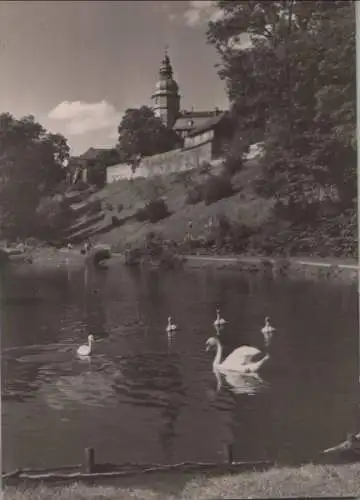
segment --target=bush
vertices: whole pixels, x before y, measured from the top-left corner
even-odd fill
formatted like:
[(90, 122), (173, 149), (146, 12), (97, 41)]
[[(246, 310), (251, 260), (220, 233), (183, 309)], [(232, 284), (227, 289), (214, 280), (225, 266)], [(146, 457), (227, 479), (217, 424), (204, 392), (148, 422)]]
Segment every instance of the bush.
[(219, 200), (230, 196), (233, 194), (233, 190), (230, 178), (224, 175), (218, 176), (212, 176), (208, 179), (204, 185), (204, 196), (205, 204), (209, 205)]
[(159, 258), (163, 252), (164, 246), (164, 241), (163, 237), (161, 233), (156, 231), (150, 231), (146, 234), (145, 241), (145, 249), (148, 256), (152, 258)]
[(105, 260), (107, 260), (111, 258), (111, 253), (110, 249), (106, 248), (96, 248), (98, 249), (94, 249), (92, 253), (92, 259), (95, 265), (96, 265)]
[(79, 179), (76, 183), (72, 185), (72, 190), (77, 191), (84, 191), (88, 189), (89, 188), (89, 184), (88, 184), (81, 179)]
[(72, 211), (67, 202), (62, 196), (58, 195), (54, 197), (46, 197), (42, 199), (37, 208), (35, 220), (37, 231), (39, 237), (47, 239), (55, 237), (57, 235), (67, 227), (71, 220), (72, 215)]
[(146, 207), (142, 208), (139, 208), (136, 212), (134, 216), (137, 221), (140, 222), (144, 222), (148, 220), (147, 216)]
[(117, 216), (113, 215), (112, 214), (111, 220), (113, 228), (114, 227), (118, 227), (120, 226), (122, 222)]
[(112, 211), (113, 209), (113, 205), (111, 203), (107, 202), (106, 201), (105, 208), (107, 211)]
[(166, 202), (162, 199), (152, 200), (152, 201), (148, 202), (144, 208), (138, 210), (135, 215), (137, 220), (141, 222), (146, 221), (153, 223), (155, 223), (169, 216), (170, 214), (167, 207)]
[(124, 255), (125, 259), (125, 265), (130, 266), (138, 266), (141, 262), (143, 254), (141, 250), (137, 248), (127, 248), (125, 251)]
[(204, 174), (209, 173), (212, 167), (211, 168), (211, 164), (205, 161), (202, 161), (198, 169), (199, 173)]
[(231, 177), (237, 172), (242, 169), (244, 162), (241, 153), (235, 154), (237, 153), (232, 153), (227, 156), (223, 164), (223, 172)]
[(120, 213), (124, 208), (123, 204), (119, 203), (117, 207), (117, 211)]
[(142, 246), (135, 248), (128, 247), (125, 251), (125, 264), (129, 266), (136, 266), (145, 263), (149, 263), (159, 265), (166, 268), (172, 268), (182, 261), (177, 254), (177, 246), (172, 242), (164, 239), (161, 232), (155, 231), (149, 231), (146, 236)]
[(191, 188), (187, 191), (186, 203), (194, 205), (204, 200), (203, 188), (200, 184), (196, 184)]
[(231, 224), (229, 233), (230, 239), (230, 244), (233, 250), (237, 252), (242, 252), (246, 250), (248, 246), (249, 239), (254, 232), (254, 229), (250, 227), (245, 224), (237, 222)]
[(97, 214), (101, 212), (102, 210), (102, 205), (101, 200), (97, 199), (92, 202), (89, 210), (90, 214)]

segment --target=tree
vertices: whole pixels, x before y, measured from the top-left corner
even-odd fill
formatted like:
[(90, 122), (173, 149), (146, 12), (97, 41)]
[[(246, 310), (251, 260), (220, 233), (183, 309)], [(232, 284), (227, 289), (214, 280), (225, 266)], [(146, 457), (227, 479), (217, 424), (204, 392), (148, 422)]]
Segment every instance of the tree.
[[(301, 212), (306, 204), (316, 198), (321, 190), (335, 189), (343, 207), (352, 205), (356, 190), (356, 152), (354, 148), (354, 138), (356, 133), (355, 112), (355, 25), (354, 2), (325, 1), (307, 2), (288, 0), (277, 2), (266, 2), (223, 0), (218, 3), (222, 15), (217, 16), (217, 20), (209, 24), (208, 39), (217, 49), (223, 59), (219, 75), (225, 80), (233, 114), (238, 124), (238, 136), (242, 138), (240, 148), (246, 147), (261, 128), (265, 142), (265, 156), (263, 160), (262, 194), (276, 198), (279, 204)], [(236, 42), (243, 33), (247, 33), (251, 43), (247, 48), (241, 48)]]
[(96, 157), (91, 166), (88, 170), (88, 183), (96, 185), (100, 189), (104, 187), (106, 183), (106, 168), (121, 162), (123, 158), (120, 151), (116, 148), (109, 149), (104, 149), (99, 152)]
[(40, 124), (36, 122), (33, 116), (28, 116), (18, 120), (8, 113), (0, 114), (0, 214), (2, 231), (9, 237), (30, 236), (34, 226), (36, 208), (42, 196), (53, 192), (57, 184), (66, 177), (66, 164), (69, 154), (69, 149), (65, 138), (61, 135), (48, 133)]
[(124, 156), (125, 161), (134, 162), (140, 156), (150, 156), (168, 151), (174, 148), (179, 142), (179, 138), (175, 132), (164, 125), (160, 118), (156, 117), (152, 109), (146, 106), (136, 109), (127, 109), (118, 128), (119, 136), (119, 142), (118, 147)]

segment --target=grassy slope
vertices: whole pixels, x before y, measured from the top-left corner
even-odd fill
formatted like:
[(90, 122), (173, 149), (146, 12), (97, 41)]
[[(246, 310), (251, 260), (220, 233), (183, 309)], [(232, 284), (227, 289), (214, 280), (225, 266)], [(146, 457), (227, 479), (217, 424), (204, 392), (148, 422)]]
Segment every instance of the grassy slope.
[(89, 486), (79, 483), (67, 486), (53, 487), (41, 485), (35, 488), (7, 487), (4, 498), (14, 500), (27, 500), (31, 499), (44, 500), (50, 498), (54, 500), (98, 500), (102, 499), (115, 500), (129, 499), (156, 500), (181, 500), (227, 498), (270, 498), (296, 496), (343, 496), (360, 495), (360, 466), (356, 464), (345, 465), (333, 466), (307, 465), (299, 468), (273, 468), (263, 472), (245, 472), (241, 474), (209, 477), (183, 474), (157, 476), (153, 475), (141, 478), (109, 482), (105, 485), (99, 485)]
[[(202, 202), (195, 205), (186, 204), (187, 189), (196, 183), (204, 183), (208, 175), (197, 170), (147, 179), (123, 180), (108, 186), (91, 197), (101, 199), (105, 204), (110, 203), (114, 208), (113, 212), (108, 211), (104, 219), (89, 228), (87, 235), (91, 235), (98, 242), (109, 244), (115, 249), (122, 250), (127, 242), (131, 243), (141, 240), (149, 230), (161, 230), (165, 238), (177, 241), (182, 240), (186, 234), (189, 220), (193, 221), (192, 236), (200, 236), (204, 230), (204, 226), (212, 216), (223, 213), (233, 220), (241, 220), (252, 225), (257, 225), (269, 217), (273, 202), (260, 199), (254, 194), (250, 186), (250, 181), (257, 175), (258, 167), (256, 163), (250, 161), (245, 169), (234, 176), (233, 185), (237, 192), (232, 196), (207, 206)], [(131, 218), (137, 209), (142, 207), (155, 194), (165, 197), (171, 216), (155, 224), (137, 222)], [(131, 217), (120, 227), (114, 228), (110, 226), (112, 214), (124, 219)], [(118, 215), (116, 208), (120, 203), (125, 207)], [(218, 171), (215, 166), (211, 173), (215, 175)]]

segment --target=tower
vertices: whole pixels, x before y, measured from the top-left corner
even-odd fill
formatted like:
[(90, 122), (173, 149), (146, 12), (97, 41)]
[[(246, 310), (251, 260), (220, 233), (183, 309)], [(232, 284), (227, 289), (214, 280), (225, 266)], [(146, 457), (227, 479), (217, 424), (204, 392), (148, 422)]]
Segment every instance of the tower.
[(167, 51), (165, 48), (165, 54), (159, 72), (159, 79), (156, 85), (155, 91), (152, 96), (154, 114), (159, 117), (167, 127), (172, 128), (179, 114), (180, 108), (180, 96), (178, 92), (178, 86), (176, 82), (173, 78), (173, 71)]

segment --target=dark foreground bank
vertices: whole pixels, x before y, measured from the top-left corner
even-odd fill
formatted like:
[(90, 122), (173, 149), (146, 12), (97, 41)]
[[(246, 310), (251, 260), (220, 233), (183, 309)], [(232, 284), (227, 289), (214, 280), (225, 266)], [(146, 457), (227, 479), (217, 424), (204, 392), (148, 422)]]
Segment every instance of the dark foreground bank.
[(87, 485), (80, 483), (64, 485), (50, 486), (39, 484), (35, 486), (26, 485), (6, 487), (5, 492), (5, 499), (12, 500), (46, 500), (50, 498), (54, 500), (98, 500), (102, 499), (115, 500), (129, 499), (144, 500), (182, 500), (226, 498), (243, 498), (310, 497), (325, 496), (329, 497), (346, 496), (360, 496), (360, 464), (350, 464), (334, 466), (316, 465), (309, 464), (298, 468), (274, 468), (261, 472), (248, 472), (232, 475), (211, 476), (179, 474), (163, 474), (109, 481), (99, 484)]

